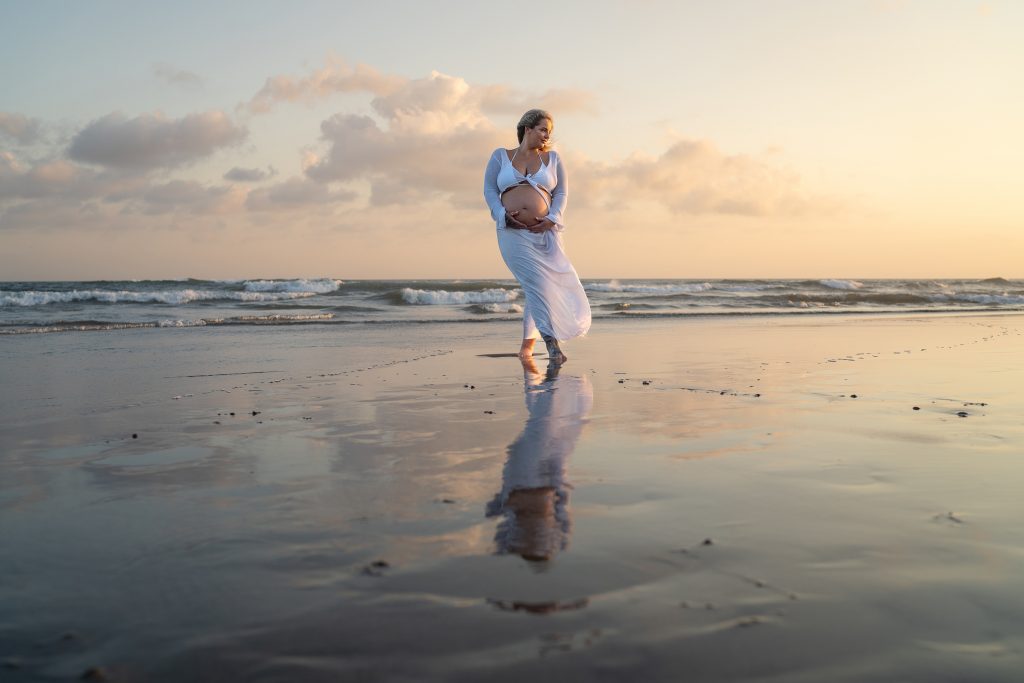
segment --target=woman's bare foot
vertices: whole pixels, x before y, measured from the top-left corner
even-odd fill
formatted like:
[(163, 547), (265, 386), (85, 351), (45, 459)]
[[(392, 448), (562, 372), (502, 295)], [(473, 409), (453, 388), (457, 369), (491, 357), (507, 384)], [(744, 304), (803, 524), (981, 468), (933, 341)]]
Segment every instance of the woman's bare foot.
[(517, 356), (522, 360), (533, 358), (533, 350), (536, 339), (523, 339), (521, 348)]
[(545, 334), (543, 337), (547, 348), (549, 361), (556, 364), (561, 364), (567, 361), (568, 357), (562, 351), (558, 342), (554, 337)]

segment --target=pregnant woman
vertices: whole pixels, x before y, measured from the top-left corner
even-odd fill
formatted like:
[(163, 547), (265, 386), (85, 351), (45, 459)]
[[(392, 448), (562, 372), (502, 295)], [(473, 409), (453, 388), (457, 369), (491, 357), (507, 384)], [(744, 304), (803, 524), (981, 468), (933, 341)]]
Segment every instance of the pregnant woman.
[(516, 128), (520, 146), (511, 150), (500, 148), (493, 152), (486, 168), (484, 184), (484, 195), (496, 224), (499, 247), (504, 261), (524, 290), (523, 337), (519, 358), (526, 359), (532, 357), (535, 340), (540, 336), (545, 342), (550, 362), (561, 364), (567, 360), (559, 343), (586, 334), (591, 324), (590, 306), (577, 274), (565, 253), (562, 236), (564, 211), (568, 196), (567, 178), (559, 155), (549, 147), (554, 120), (546, 111), (534, 109), (525, 113)]

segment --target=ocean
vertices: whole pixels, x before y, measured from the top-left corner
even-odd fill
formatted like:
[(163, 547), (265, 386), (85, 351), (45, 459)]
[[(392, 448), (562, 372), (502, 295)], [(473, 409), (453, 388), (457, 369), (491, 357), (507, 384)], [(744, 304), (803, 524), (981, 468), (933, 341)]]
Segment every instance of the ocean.
[[(0, 282), (0, 334), (80, 333), (99, 330), (164, 329), (214, 326), (420, 324), (463, 322), (482, 323), (520, 318), (524, 295), (514, 280), (420, 280), (254, 279), (204, 280), (200, 279), (60, 282)], [(899, 313), (995, 312), (1024, 311), (1024, 280), (991, 278), (978, 280), (889, 279), (885, 280), (816, 279), (770, 280), (584, 279), (595, 320), (661, 317)]]

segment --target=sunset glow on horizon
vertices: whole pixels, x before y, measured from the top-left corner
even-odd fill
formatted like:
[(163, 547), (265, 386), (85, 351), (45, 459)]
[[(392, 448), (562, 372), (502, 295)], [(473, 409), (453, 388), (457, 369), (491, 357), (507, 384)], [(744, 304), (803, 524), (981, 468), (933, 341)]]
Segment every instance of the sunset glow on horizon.
[(524, 110), (542, 106), (554, 115), (554, 139), (569, 172), (566, 244), (581, 278), (947, 278), (1024, 277), (1024, 194), (1021, 190), (1024, 50), (1018, 44), (1024, 4), (1007, 2), (850, 2), (554, 3), (515, 8), (477, 3), (303, 3), (293, 8), (274, 3), (142, 5), (124, 2), (14, 4), (0, 30), (0, 280), (48, 280), (273, 277), (402, 278), (508, 278), (481, 192), (484, 167), (493, 148), (516, 146), (515, 124)]

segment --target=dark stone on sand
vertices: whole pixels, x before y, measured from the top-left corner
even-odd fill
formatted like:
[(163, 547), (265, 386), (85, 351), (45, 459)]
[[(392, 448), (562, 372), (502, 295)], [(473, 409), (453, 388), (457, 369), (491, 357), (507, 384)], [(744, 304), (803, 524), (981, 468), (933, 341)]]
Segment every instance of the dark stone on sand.
[(495, 414), (494, 411), (489, 410), (485, 410), (484, 413), (487, 414), (491, 414), (491, 415)]
[(454, 504), (456, 501), (453, 499), (447, 498), (445, 498), (441, 500), (442, 503), (447, 504)]
[(90, 667), (83, 672), (80, 676), (80, 680), (91, 681), (105, 681), (110, 680), (110, 678), (106, 671), (101, 667)]
[(622, 384), (626, 381), (624, 379), (620, 379), (619, 378), (618, 383)]
[(856, 399), (858, 396), (855, 394), (851, 394), (850, 397)]
[(959, 517), (951, 511), (944, 514), (939, 514), (934, 516), (933, 520), (941, 522), (942, 521), (947, 521), (952, 522), (956, 524), (963, 524), (964, 520), (960, 517)]
[(469, 388), (469, 385), (468, 384), (464, 384), (464, 388)]
[(713, 545), (713, 542), (711, 538), (705, 538), (701, 544), (701, 545), (705, 546), (709, 546)]
[(920, 410), (920, 407), (918, 406), (913, 406), (913, 408), (912, 409), (916, 411)]
[(722, 391), (721, 390), (720, 395), (724, 395), (728, 392), (725, 391)]
[(754, 397), (760, 397), (761, 395), (760, 393), (756, 393), (755, 392)]
[(217, 424), (218, 425), (222, 423), (219, 421), (214, 421), (213, 424)]
[(475, 389), (475, 385), (470, 385), (470, 389), (476, 390)]
[(133, 439), (137, 439), (138, 438), (138, 434), (137, 433), (133, 433), (132, 436)]
[(957, 414), (959, 417), (964, 418), (968, 417), (969, 414), (965, 411), (959, 411)]
[(388, 568), (391, 566), (388, 562), (381, 560), (376, 560), (363, 568), (360, 574), (377, 577), (383, 576), (383, 570)]
[(254, 416), (260, 414), (260, 411), (253, 410), (252, 412), (251, 410), (251, 415)]
[(235, 416), (235, 412), (230, 412), (229, 415), (231, 416)]
[(649, 381), (645, 380), (641, 383), (645, 386), (649, 385), (652, 383)]

